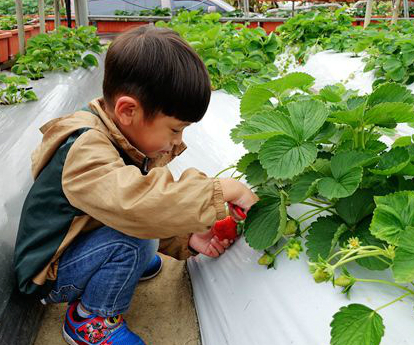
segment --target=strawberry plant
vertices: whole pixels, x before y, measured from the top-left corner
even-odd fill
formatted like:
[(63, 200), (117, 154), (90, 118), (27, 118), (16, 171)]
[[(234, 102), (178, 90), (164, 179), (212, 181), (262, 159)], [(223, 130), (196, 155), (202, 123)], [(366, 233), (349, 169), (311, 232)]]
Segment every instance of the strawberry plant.
[(119, 16), (171, 16), (171, 11), (169, 8), (165, 8), (155, 7), (154, 9), (137, 11), (132, 11), (116, 10), (114, 11), (114, 15)]
[(75, 68), (82, 67), (87, 68), (91, 66), (97, 66), (98, 62), (95, 56), (91, 54), (82, 55), (85, 51), (90, 50), (96, 53), (102, 52), (102, 48), (99, 42), (99, 38), (95, 34), (96, 28), (92, 27), (80, 27), (77, 29), (70, 29), (62, 26), (55, 32), (51, 34), (40, 34), (28, 40), (26, 54), (19, 57), (12, 68), (12, 72), (19, 75), (24, 75), (32, 79), (38, 79), (44, 77), (44, 72), (53, 70), (68, 72)]
[(221, 16), (218, 12), (202, 16), (196, 11), (189, 12), (185, 11), (174, 17), (170, 23), (157, 22), (157, 26), (171, 28), (176, 31), (189, 42), (203, 60), (208, 70), (214, 89), (223, 89), (232, 94), (239, 96), (246, 90), (248, 86), (270, 80), (277, 75), (277, 69), (273, 63), (276, 55), (280, 48), (278, 37), (272, 33), (268, 36), (262, 28), (251, 29), (241, 24), (234, 24), (230, 22), (223, 24), (219, 22)]
[[(15, 15), (16, 11), (15, 10), (15, 1), (13, 0), (2, 0), (0, 3), (0, 15)], [(38, 12), (38, 1), (36, 0), (24, 0), (22, 1), (23, 9), (23, 13), (26, 14), (37, 14)], [(45, 8), (46, 12), (50, 13), (51, 11), (53, 14), (53, 0), (45, 0)]]
[[(340, 84), (325, 87), (318, 92), (312, 90), (314, 79), (305, 73), (291, 73), (282, 78), (249, 87), (242, 98), (240, 108), (242, 120), (232, 131), (231, 136), (236, 143), (242, 143), (248, 151), (234, 167), (249, 183), (261, 199), (252, 207), (245, 222), (243, 233), (247, 243), (256, 250), (265, 251), (258, 263), (272, 268), (279, 253), (286, 252), (290, 259), (296, 259), (303, 248), (300, 242), (304, 239), (311, 272), (316, 283), (331, 282), (348, 294), (353, 286), (362, 283), (386, 284), (402, 291), (402, 296), (374, 310), (361, 304), (350, 304), (335, 314), (331, 326), (331, 345), (378, 345), (384, 333), (383, 321), (378, 311), (385, 307), (414, 294), (414, 289), (406, 285), (414, 282), (414, 142), (411, 136), (397, 138), (390, 149), (379, 140), (383, 133), (395, 128), (398, 123), (414, 122), (414, 97), (406, 87), (395, 83), (383, 83), (370, 94), (362, 96)], [(347, 265), (355, 263), (369, 270), (392, 270), (394, 280), (357, 278), (348, 272)], [(309, 210), (297, 216), (298, 204), (304, 205)]]
[(279, 32), (284, 48), (293, 50), (296, 60), (300, 62), (305, 62), (308, 57), (308, 50), (313, 47), (319, 48), (324, 40), (336, 33), (340, 34), (343, 31), (352, 25), (352, 17), (345, 13), (343, 9), (339, 9), (334, 12), (323, 10), (304, 12), (296, 15), (277, 28), (277, 32)]
[(0, 105), (9, 105), (19, 103), (26, 101), (30, 101), (37, 100), (37, 96), (31, 89), (31, 87), (27, 87), (28, 83), (28, 79), (24, 77), (8, 76), (4, 74), (0, 74)]
[[(11, 15), (6, 15), (8, 16), (1, 16), (0, 19), (0, 30), (9, 30), (16, 29), (17, 27), (17, 21), (16, 17)], [(29, 18), (24, 18), (24, 24), (27, 24), (30, 20)]]

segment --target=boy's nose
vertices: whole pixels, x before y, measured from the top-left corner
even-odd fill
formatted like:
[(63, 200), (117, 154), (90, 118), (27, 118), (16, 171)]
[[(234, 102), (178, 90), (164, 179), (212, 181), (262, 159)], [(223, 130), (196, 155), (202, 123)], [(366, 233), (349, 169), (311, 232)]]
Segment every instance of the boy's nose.
[(177, 146), (181, 144), (182, 142), (182, 132), (181, 134), (175, 137), (172, 142), (173, 145), (177, 145)]

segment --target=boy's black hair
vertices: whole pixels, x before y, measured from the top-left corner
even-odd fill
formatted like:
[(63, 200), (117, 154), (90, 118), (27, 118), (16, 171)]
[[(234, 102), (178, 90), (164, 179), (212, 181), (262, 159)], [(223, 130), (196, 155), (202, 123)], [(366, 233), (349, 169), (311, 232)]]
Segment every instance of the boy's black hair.
[(108, 50), (105, 61), (105, 69), (103, 87), (104, 102), (113, 109), (115, 97), (121, 95), (129, 95), (139, 100), (144, 110), (145, 119), (152, 119), (159, 112), (183, 121), (194, 122), (201, 120), (207, 109), (210, 100), (211, 86), (207, 70), (203, 62), (194, 50), (175, 32), (169, 29), (147, 25), (132, 29), (121, 34), (113, 41)]

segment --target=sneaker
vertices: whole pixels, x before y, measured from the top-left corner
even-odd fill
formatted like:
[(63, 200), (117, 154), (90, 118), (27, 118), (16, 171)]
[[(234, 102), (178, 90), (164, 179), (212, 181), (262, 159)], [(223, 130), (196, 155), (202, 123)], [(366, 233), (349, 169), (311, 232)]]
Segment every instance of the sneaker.
[(148, 266), (139, 280), (144, 281), (152, 278), (156, 276), (160, 272), (162, 268), (163, 262), (161, 258), (157, 253)]
[(128, 329), (126, 324), (121, 315), (114, 317), (110, 317), (106, 318), (91, 314), (88, 318), (80, 319), (82, 321), (77, 321), (78, 317), (74, 317), (74, 312), (77, 315), (76, 309), (79, 302), (78, 300), (70, 305), (67, 311), (63, 328), (63, 336), (66, 342), (71, 345), (145, 345), (142, 339)]

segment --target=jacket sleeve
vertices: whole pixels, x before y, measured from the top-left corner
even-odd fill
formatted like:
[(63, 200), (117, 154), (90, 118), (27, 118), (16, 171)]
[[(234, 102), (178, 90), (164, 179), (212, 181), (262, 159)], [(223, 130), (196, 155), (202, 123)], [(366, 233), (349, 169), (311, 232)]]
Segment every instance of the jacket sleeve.
[[(174, 248), (188, 242), (188, 234), (208, 230), (217, 219), (225, 218), (225, 209), (222, 191), (219, 181), (208, 177), (204, 174), (195, 169), (189, 169), (183, 172), (179, 180), (175, 181), (167, 167), (159, 167), (151, 169), (145, 177), (136, 166), (126, 165), (107, 136), (97, 130), (91, 129), (80, 136), (74, 143), (67, 154), (62, 175), (62, 186), (64, 194), (72, 205), (101, 222), (128, 235), (145, 239), (168, 239), (176, 244)], [(179, 236), (175, 241), (170, 240), (173, 236)]]

